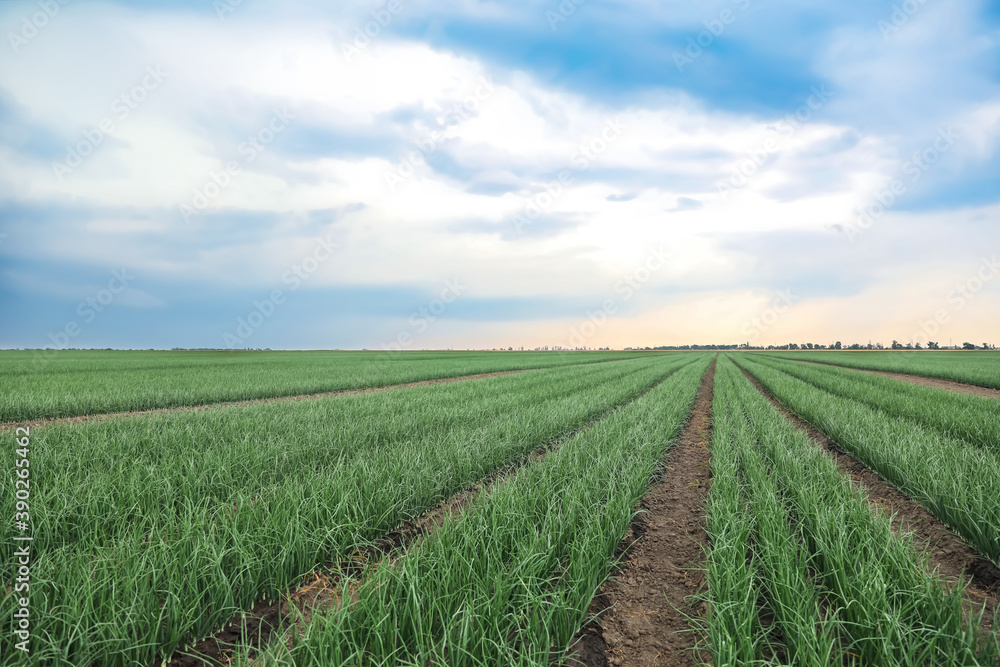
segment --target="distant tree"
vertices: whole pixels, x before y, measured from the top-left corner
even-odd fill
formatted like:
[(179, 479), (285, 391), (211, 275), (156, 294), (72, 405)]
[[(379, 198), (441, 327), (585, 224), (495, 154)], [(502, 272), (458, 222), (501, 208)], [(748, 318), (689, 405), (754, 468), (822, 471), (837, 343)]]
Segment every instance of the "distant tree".
[(921, 344), (920, 342), (916, 342), (914, 348), (920, 350), (918, 349), (923, 349)]
[(963, 349), (966, 350), (975, 350), (976, 346), (973, 344), (969, 342), (965, 342), (964, 344), (963, 342)]
[(834, 349), (840, 350), (841, 348), (842, 350), (842, 343), (839, 341), (837, 341), (834, 345)]
[(813, 344), (811, 343), (807, 343), (804, 345), (806, 345), (808, 349), (813, 349)]
[(983, 343), (982, 349), (986, 350), (990, 349), (990, 345), (987, 343)]
[(903, 349), (903, 345), (896, 340), (893, 340), (891, 345), (891, 349), (895, 350), (899, 349)]
[(928, 349), (935, 350), (941, 349), (939, 347), (939, 343), (937, 342), (929, 341), (928, 344)]

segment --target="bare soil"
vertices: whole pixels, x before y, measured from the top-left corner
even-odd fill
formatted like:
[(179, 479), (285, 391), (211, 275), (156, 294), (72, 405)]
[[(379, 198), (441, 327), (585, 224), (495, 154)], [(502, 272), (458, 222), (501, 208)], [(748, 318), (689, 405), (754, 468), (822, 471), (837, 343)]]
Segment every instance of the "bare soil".
[(701, 383), (689, 421), (664, 460), (662, 476), (639, 503), (637, 515), (618, 549), (623, 558), (613, 577), (598, 590), (588, 612), (598, 617), (582, 630), (569, 658), (571, 662), (591, 667), (612, 665), (645, 666), (684, 666), (701, 664), (709, 658), (707, 652), (698, 647), (699, 635), (692, 627), (689, 617), (705, 616), (704, 604), (689, 601), (705, 584), (705, 558), (708, 541), (705, 525), (706, 502), (711, 480), (709, 447), (712, 431), (712, 403), (715, 366), (714, 361)]
[(0, 431), (24, 427), (36, 427), (64, 423), (79, 423), (91, 421), (99, 421), (139, 415), (185, 412), (196, 412), (216, 407), (231, 406), (239, 406), (314, 399), (336, 396), (376, 392), (395, 389), (486, 378), (527, 372), (525, 370), (504, 371), (452, 377), (367, 388), (308, 394), (262, 398), (239, 401), (219, 402), (206, 404), (114, 413), (105, 413), (17, 422), (0, 423)]
[(743, 370), (744, 374), (772, 404), (834, 458), (841, 470), (865, 490), (874, 509), (892, 516), (894, 530), (898, 532), (913, 532), (915, 545), (926, 553), (932, 566), (947, 580), (953, 582), (964, 581), (968, 583), (967, 596), (971, 608), (979, 609), (986, 605), (982, 626), (990, 629), (1000, 603), (1000, 568), (981, 556), (938, 519), (867, 467), (860, 461), (843, 450), (819, 430), (787, 409), (747, 371)]
[(887, 377), (912, 384), (989, 398), (1000, 399), (1000, 390), (931, 377), (890, 372), (866, 370), (831, 364), (804, 360), (792, 360), (801, 363), (826, 366), (832, 366)]

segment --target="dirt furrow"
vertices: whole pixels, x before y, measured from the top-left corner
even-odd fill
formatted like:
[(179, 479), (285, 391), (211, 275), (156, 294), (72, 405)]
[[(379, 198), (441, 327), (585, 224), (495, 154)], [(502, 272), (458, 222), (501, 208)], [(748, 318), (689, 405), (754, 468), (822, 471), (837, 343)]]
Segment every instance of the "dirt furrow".
[(315, 614), (327, 612), (343, 604), (342, 595), (345, 582), (356, 586), (367, 564), (375, 562), (380, 568), (394, 563), (423, 538), (436, 531), (449, 515), (458, 515), (480, 494), (487, 493), (495, 485), (509, 481), (522, 468), (543, 458), (574, 437), (590, 429), (613, 412), (641, 398), (667, 379), (669, 375), (619, 406), (596, 417), (585, 424), (551, 441), (537, 450), (504, 467), (449, 498), (413, 520), (404, 523), (383, 537), (338, 563), (330, 563), (314, 572), (311, 578), (294, 591), (274, 602), (260, 601), (249, 612), (236, 614), (229, 624), (213, 636), (176, 652), (168, 663), (168, 667), (195, 667), (224, 665), (237, 645), (249, 645), (259, 650), (290, 628), (293, 619), (303, 629)]
[(946, 580), (968, 582), (967, 593), (970, 603), (980, 608), (986, 603), (982, 626), (991, 629), (994, 616), (1000, 604), (1000, 568), (981, 556), (937, 518), (844, 450), (809, 422), (800, 418), (785, 407), (748, 371), (740, 369), (750, 382), (787, 418), (832, 456), (844, 474), (849, 476), (865, 490), (874, 509), (892, 515), (894, 531), (914, 532), (915, 544), (929, 556), (931, 563)]
[(218, 407), (246, 406), (259, 404), (316, 399), (336, 396), (376, 392), (396, 389), (487, 378), (526, 372), (526, 370), (513, 370), (427, 380), (359, 389), (341, 390), (328, 392), (211, 403), (195, 405), (178, 406), (137, 411), (93, 414), (77, 416), (4, 423), (0, 424), (0, 431), (24, 427), (34, 428), (47, 425), (65, 423), (77, 423), (106, 420), (132, 416), (184, 412), (195, 412)]
[(597, 618), (582, 629), (567, 664), (582, 664), (588, 667), (611, 665), (642, 666), (697, 665), (708, 659), (708, 653), (697, 648), (699, 636), (692, 627), (688, 616), (704, 616), (703, 604), (688, 601), (705, 583), (704, 567), (708, 539), (705, 527), (705, 509), (711, 478), (709, 445), (712, 431), (712, 402), (715, 365), (714, 360), (700, 385), (690, 419), (664, 460), (662, 474), (639, 504), (639, 511), (619, 548), (622, 561), (613, 576), (599, 590), (589, 610)]
[(972, 395), (991, 398), (1000, 399), (1000, 390), (948, 380), (924, 376), (892, 372), (868, 370), (821, 362), (795, 359), (790, 361), (806, 364), (826, 366), (872, 374), (882, 376), (916, 385), (923, 386)]

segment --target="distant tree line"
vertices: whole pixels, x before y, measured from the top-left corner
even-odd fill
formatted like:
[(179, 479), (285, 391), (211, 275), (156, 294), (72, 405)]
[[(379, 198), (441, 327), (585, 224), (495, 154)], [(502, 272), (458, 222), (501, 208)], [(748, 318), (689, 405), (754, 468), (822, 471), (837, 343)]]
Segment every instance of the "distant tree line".
[(939, 342), (928, 342), (925, 347), (920, 342), (903, 344), (893, 339), (891, 346), (887, 347), (880, 343), (853, 343), (845, 346), (840, 340), (829, 344), (807, 343), (789, 343), (782, 345), (754, 346), (749, 343), (729, 344), (692, 345), (643, 347), (626, 347), (625, 350), (890, 350), (931, 350), (950, 349), (979, 350), (997, 350), (996, 346), (984, 343), (980, 346), (967, 342), (960, 347), (956, 346), (941, 348)]
[(747, 344), (740, 345), (738, 349), (771, 350), (876, 350), (931, 350), (952, 349), (975, 350), (997, 350), (996, 346), (985, 342), (980, 346), (966, 341), (960, 348), (956, 346), (941, 348), (939, 342), (929, 341), (925, 347), (920, 342), (903, 344), (894, 339), (888, 348), (881, 343), (853, 343), (845, 346), (840, 340), (828, 345), (809, 343), (790, 343), (782, 345), (754, 346)]
[(701, 345), (693, 344), (691, 345), (674, 346), (636, 347), (625, 347), (624, 350), (645, 350), (649, 351), (654, 350), (733, 350), (743, 348), (742, 344), (715, 344)]

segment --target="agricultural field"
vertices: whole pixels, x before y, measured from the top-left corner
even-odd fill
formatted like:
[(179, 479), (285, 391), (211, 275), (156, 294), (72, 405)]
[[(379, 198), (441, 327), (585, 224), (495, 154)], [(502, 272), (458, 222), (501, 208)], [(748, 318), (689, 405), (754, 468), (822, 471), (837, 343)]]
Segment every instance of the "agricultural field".
[(945, 379), (1000, 390), (1000, 364), (996, 363), (997, 353), (990, 351), (924, 351), (815, 351), (773, 352), (768, 354), (790, 359), (802, 360), (865, 370), (892, 372)]
[(631, 356), (622, 352), (588, 352), (585, 359), (567, 354), (524, 352), (517, 353), (487, 352), (456, 354), (433, 352), (318, 352), (174, 351), (45, 351), (4, 351), (0, 374), (0, 423), (91, 414), (132, 411), (359, 389), (468, 375), (616, 360)]
[(0, 4), (9, 50), (0, 73), (0, 470), (0, 667), (1000, 667), (1000, 0), (841, 2), (359, 1), (287, 3), (9, 0)]
[[(386, 362), (384, 353), (93, 353), (74, 354), (34, 372), (25, 353), (0, 353), (0, 374), (32, 388), (26, 398), (4, 384), (2, 539), (3, 596), (0, 665), (698, 665), (1000, 665), (1000, 399), (914, 384), (834, 363), (802, 363), (800, 354), (739, 353), (410, 353)], [(977, 355), (985, 376), (1000, 372), (1000, 355)], [(959, 362), (948, 379), (973, 378)], [(19, 635), (26, 613), (30, 638)]]

